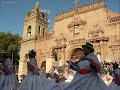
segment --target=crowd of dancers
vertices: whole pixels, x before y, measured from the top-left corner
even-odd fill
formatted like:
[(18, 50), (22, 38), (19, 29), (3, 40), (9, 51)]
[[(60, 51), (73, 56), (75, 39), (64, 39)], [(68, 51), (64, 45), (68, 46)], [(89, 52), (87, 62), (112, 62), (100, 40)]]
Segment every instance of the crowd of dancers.
[[(108, 71), (109, 70), (105, 71), (107, 69), (103, 68), (104, 70), (100, 69), (102, 68), (101, 64), (98, 59), (94, 53), (94, 49), (92, 44), (86, 42), (86, 44), (82, 45), (82, 49), (84, 53), (84, 55), (80, 60), (76, 62), (68, 61), (67, 62), (71, 69), (70, 68), (70, 73), (66, 76), (65, 74), (64, 77), (68, 80), (62, 81), (60, 81), (60, 77), (58, 73), (57, 69), (54, 65), (52, 68), (47, 74), (45, 71), (45, 67), (46, 66), (42, 65), (40, 71), (37, 65), (36, 57), (36, 53), (38, 53), (34, 50), (31, 50), (29, 53), (29, 57), (30, 61), (28, 63), (28, 72), (26, 76), (23, 76), (24, 79), (19, 83), (16, 78), (12, 61), (10, 59), (8, 53), (4, 53), (2, 54), (3, 64), (2, 73), (0, 77), (0, 90), (120, 90), (120, 69), (119, 64), (115, 63), (111, 63), (113, 67), (114, 68), (110, 69), (112, 71), (109, 71), (110, 73), (113, 77), (112, 82), (107, 85), (104, 81), (104, 77)], [(68, 77), (70, 78), (67, 78)]]

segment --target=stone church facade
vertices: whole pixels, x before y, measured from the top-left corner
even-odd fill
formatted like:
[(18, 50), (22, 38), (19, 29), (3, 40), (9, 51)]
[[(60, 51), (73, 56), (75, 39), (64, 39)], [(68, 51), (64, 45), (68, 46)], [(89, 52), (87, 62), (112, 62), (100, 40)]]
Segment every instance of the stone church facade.
[(37, 2), (34, 9), (26, 14), (25, 20), (24, 21), (24, 25), (23, 38), (21, 42), (20, 60), (19, 63), (19, 76), (27, 73), (27, 64), (28, 58), (27, 60), (28, 55), (27, 55), (29, 50), (34, 49), (38, 52), (36, 58), (38, 63), (38, 67), (41, 67), (41, 64), (45, 64), (48, 61), (47, 66), (49, 66), (51, 55), (53, 49), (57, 50), (57, 58), (59, 62), (60, 60), (62, 66), (66, 65), (66, 61), (71, 59), (75, 60), (79, 59), (83, 52), (81, 50), (81, 45), (86, 44), (84, 43), (88, 42), (92, 43), (95, 49), (95, 53), (98, 57), (100, 61), (101, 62), (105, 61), (109, 62), (114, 61), (120, 61), (120, 14), (107, 9), (106, 5), (104, 0), (101, 0), (97, 2), (93, 2), (90, 4), (79, 7), (77, 7), (66, 12), (63, 12), (57, 15), (56, 15), (53, 28), (50, 32), (48, 32), (48, 28), (49, 22), (48, 21), (47, 14), (43, 13), (41, 9), (38, 0)]

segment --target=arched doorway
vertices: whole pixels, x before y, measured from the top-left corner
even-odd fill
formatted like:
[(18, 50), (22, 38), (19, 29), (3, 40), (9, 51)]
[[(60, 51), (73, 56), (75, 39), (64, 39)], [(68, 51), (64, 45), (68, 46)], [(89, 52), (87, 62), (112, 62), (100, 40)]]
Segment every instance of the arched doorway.
[(41, 64), (41, 67), (43, 64), (46, 68), (46, 61), (43, 61)]
[(83, 57), (83, 50), (80, 48), (76, 48), (71, 51), (70, 60), (74, 61), (72, 62), (78, 61), (81, 57), (82, 55)]
[(101, 61), (101, 54), (99, 53), (97, 53), (97, 57), (99, 61), (100, 63)]

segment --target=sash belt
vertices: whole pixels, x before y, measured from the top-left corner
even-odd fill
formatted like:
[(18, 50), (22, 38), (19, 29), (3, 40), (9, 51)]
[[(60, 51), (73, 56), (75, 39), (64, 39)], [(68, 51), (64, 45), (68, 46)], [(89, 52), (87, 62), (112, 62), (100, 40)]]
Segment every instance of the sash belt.
[(82, 69), (78, 72), (81, 74), (89, 74), (91, 71), (92, 70), (86, 69)]

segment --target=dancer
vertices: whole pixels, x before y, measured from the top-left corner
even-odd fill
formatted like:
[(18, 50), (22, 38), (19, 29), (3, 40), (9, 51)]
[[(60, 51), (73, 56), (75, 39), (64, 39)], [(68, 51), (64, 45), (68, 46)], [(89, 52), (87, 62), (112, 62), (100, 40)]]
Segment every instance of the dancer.
[(110, 90), (120, 90), (120, 69), (118, 64), (116, 63), (112, 63), (113, 65), (113, 71), (114, 69), (113, 74), (113, 82), (110, 84), (109, 89)]
[(72, 81), (69, 85), (61, 89), (64, 90), (108, 90), (108, 87), (107, 86), (101, 78), (101, 77), (96, 73), (100, 71), (101, 67), (99, 61), (94, 53), (94, 49), (92, 44), (88, 43), (84, 44), (86, 45), (82, 45), (82, 46), (84, 53), (85, 56), (75, 64), (70, 61), (67, 62), (71, 65), (70, 66), (74, 67), (72, 68), (78, 72), (75, 75), (75, 76)]
[(72, 80), (74, 76), (74, 73), (72, 69), (71, 70), (70, 68), (69, 73), (65, 78), (66, 78), (65, 82), (70, 83)]
[(13, 64), (10, 58), (10, 57), (9, 53), (5, 52), (3, 54), (2, 52), (2, 57), (4, 61), (3, 62), (3, 67), (2, 71), (3, 71), (1, 76), (0, 77), (0, 90), (17, 90), (17, 86), (18, 84), (16, 76), (15, 76)]
[(37, 52), (35, 50), (31, 50), (29, 53), (29, 57), (30, 61), (28, 64), (28, 69), (29, 71), (27, 75), (23, 81), (22, 82), (18, 89), (19, 90), (50, 90), (54, 88), (55, 86), (56, 88), (56, 84), (52, 82), (46, 78), (42, 76), (39, 75), (39, 70), (37, 64), (37, 62), (35, 58)]
[(60, 78), (58, 74), (58, 73), (57, 69), (54, 65), (51, 70), (49, 72), (47, 76), (49, 79), (53, 81), (58, 83)]
[(44, 65), (42, 65), (40, 71), (39, 70), (40, 76), (46, 77), (46, 69)]

